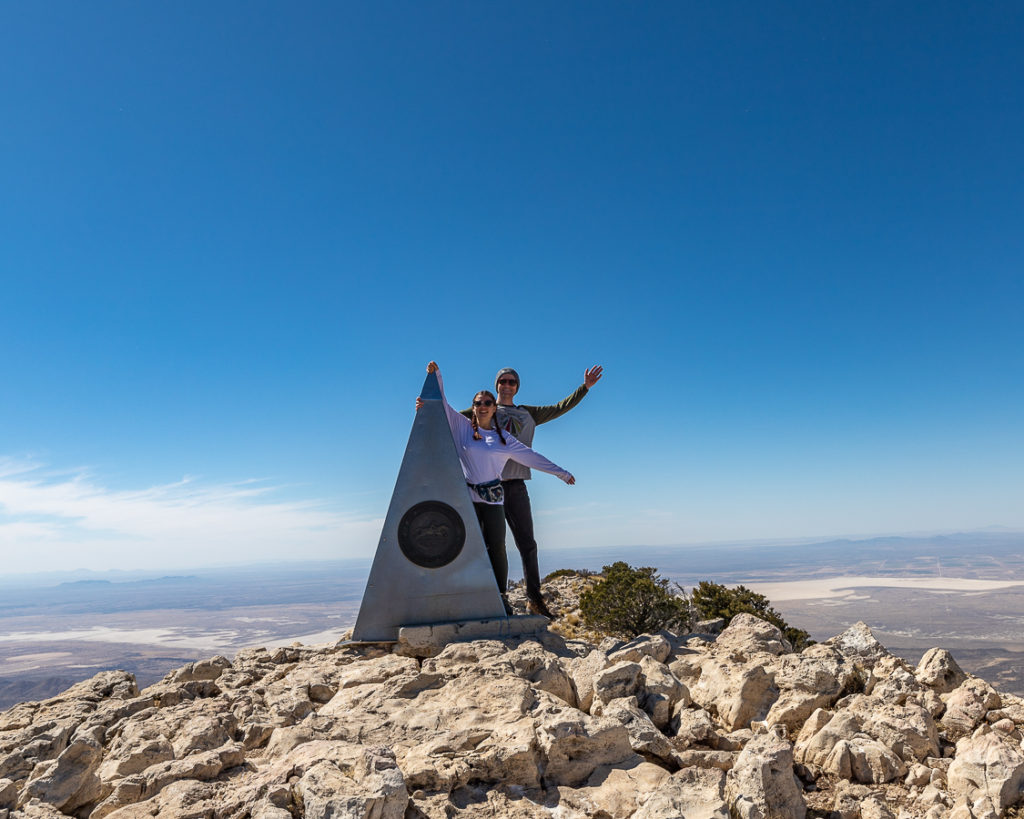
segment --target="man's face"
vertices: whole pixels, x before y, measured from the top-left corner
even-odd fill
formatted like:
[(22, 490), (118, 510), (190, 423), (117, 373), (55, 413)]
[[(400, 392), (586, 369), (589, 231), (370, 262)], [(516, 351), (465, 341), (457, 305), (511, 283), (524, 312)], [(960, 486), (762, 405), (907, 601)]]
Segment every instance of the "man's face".
[(497, 386), (499, 403), (507, 404), (511, 403), (518, 389), (518, 383), (514, 376), (510, 374), (504, 374), (497, 380)]

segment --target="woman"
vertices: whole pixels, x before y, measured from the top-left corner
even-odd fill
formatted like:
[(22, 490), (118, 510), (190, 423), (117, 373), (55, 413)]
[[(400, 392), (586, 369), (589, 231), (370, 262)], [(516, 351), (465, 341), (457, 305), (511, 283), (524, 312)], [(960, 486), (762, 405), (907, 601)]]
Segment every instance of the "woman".
[[(486, 390), (477, 393), (473, 401), (472, 419), (468, 419), (450, 406), (445, 398), (442, 378), (437, 363), (432, 361), (427, 366), (427, 373), (436, 372), (441, 390), (442, 400), (497, 583), (507, 614), (513, 613), (506, 597), (508, 566), (505, 545), (505, 520), (500, 476), (507, 461), (514, 460), (526, 466), (555, 475), (571, 486), (575, 484), (574, 476), (521, 442), (509, 433), (502, 431), (496, 422), (497, 405), (494, 395)], [(417, 410), (422, 406), (422, 401), (417, 398)]]

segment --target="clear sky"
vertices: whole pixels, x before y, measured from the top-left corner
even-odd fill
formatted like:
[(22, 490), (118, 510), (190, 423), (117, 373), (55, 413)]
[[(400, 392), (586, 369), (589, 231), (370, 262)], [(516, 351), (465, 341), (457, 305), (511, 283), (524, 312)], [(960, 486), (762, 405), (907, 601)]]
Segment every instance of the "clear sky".
[(1023, 366), (1024, 362), (1024, 9), (1017, 3), (217, 2), (55, 2), (0, 5), (0, 571), (193, 565), (254, 560), (373, 556), (428, 359), (440, 361), (452, 401), (465, 403), (506, 364), (520, 369), (522, 403), (553, 403), (574, 390), (588, 364), (604, 364), (606, 376), (577, 410), (538, 431), (536, 448), (577, 475), (575, 488), (540, 474), (531, 484), (541, 548), (683, 543), (1024, 526)]

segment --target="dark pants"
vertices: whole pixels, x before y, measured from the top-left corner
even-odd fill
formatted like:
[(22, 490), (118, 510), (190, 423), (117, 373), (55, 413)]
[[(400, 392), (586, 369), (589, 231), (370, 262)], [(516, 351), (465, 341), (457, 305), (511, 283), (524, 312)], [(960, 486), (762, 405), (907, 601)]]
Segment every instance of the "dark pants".
[(538, 565), (537, 546), (534, 535), (531, 505), (525, 479), (502, 481), (504, 493), (504, 515), (515, 541), (516, 546), (521, 556), (527, 596), (531, 600), (541, 600), (541, 584)]
[(507, 590), (508, 578), (508, 564), (505, 545), (505, 517), (502, 506), (483, 503), (473, 503), (492, 568), (500, 593), (504, 596)]

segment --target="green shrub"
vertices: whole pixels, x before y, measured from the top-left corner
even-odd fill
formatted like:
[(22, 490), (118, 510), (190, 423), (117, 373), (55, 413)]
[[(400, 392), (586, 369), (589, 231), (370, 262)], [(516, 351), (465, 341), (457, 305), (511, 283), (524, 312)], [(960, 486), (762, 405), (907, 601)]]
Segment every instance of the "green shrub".
[(648, 567), (634, 568), (620, 561), (603, 568), (603, 579), (581, 596), (580, 611), (585, 625), (589, 628), (627, 639), (643, 634), (656, 632), (688, 621), (689, 607), (685, 599), (672, 593), (669, 588), (669, 581), (660, 577), (655, 569)]
[(690, 604), (701, 619), (725, 618), (730, 621), (736, 614), (749, 613), (778, 627), (796, 651), (800, 651), (813, 643), (808, 632), (789, 626), (780, 615), (771, 607), (770, 602), (765, 596), (754, 592), (741, 585), (731, 589), (719, 584), (708, 581), (702, 581), (691, 591)]
[(561, 569), (550, 572), (541, 582), (548, 582), (557, 578), (570, 576), (585, 577), (595, 576), (596, 572), (585, 570)]

